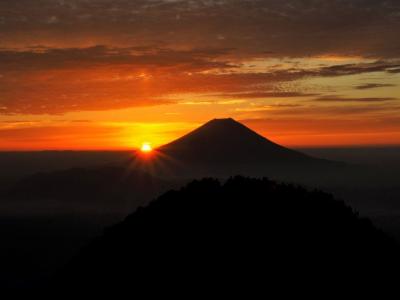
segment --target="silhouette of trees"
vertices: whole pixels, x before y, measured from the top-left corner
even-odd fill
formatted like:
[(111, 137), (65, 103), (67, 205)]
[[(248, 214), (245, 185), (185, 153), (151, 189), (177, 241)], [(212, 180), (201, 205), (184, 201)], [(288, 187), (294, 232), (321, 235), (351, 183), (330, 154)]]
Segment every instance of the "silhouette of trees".
[(179, 290), (190, 287), (193, 293), (217, 286), (221, 287), (223, 282), (228, 282), (231, 289), (236, 285), (261, 287), (271, 283), (268, 278), (272, 276), (277, 280), (281, 279), (289, 284), (290, 280), (303, 280), (306, 274), (313, 274), (311, 281), (329, 275), (337, 274), (342, 278), (381, 276), (397, 265), (397, 245), (380, 231), (375, 228), (369, 220), (363, 219), (343, 202), (335, 200), (331, 195), (317, 190), (309, 191), (302, 187), (274, 182), (266, 178), (258, 179), (234, 177), (222, 184), (217, 180), (211, 178), (192, 182), (179, 190), (171, 190), (129, 216), (122, 222), (106, 230), (104, 234), (87, 247), (59, 274), (53, 284), (57, 287), (102, 289), (120, 287), (137, 289), (151, 286), (158, 289), (166, 288)]

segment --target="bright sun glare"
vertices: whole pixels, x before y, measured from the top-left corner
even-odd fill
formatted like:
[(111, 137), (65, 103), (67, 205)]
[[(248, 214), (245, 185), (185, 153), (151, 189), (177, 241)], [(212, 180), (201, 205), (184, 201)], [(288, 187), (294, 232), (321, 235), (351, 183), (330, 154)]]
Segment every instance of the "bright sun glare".
[(150, 144), (148, 143), (143, 143), (141, 147), (141, 151), (144, 152), (151, 152), (152, 150), (152, 148)]

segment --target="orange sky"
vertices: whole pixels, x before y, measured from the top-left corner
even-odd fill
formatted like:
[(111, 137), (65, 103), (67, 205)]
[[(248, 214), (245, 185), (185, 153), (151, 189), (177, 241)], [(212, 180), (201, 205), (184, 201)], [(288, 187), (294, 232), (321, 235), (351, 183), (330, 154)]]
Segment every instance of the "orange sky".
[(201, 2), (156, 0), (126, 1), (59, 1), (43, 0), (40, 7), (31, 1), (24, 3), (0, 3), (0, 67), (0, 150), (89, 149), (128, 149), (138, 147), (145, 141), (155, 147), (178, 137), (213, 118), (232, 117), (269, 138), (286, 146), (400, 145), (400, 5), (395, 1), (365, 2), (364, 6), (354, 5), (353, 1), (312, 1), (312, 8), (295, 1), (237, 1)]

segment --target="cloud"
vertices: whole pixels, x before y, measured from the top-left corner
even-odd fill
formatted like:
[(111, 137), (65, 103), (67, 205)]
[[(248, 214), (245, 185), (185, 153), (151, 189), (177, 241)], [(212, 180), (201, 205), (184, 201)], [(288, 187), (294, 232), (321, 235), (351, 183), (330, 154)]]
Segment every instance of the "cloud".
[(394, 68), (400, 67), (400, 61), (396, 60), (390, 61), (385, 61), (379, 60), (374, 62), (368, 63), (347, 64), (335, 65), (331, 66), (323, 67), (315, 71), (314, 75), (319, 76), (338, 76), (355, 75), (367, 73), (378, 72), (390, 72)]
[(368, 84), (364, 84), (356, 86), (356, 89), (361, 90), (371, 89), (387, 87), (393, 87), (397, 85), (391, 84), (387, 84), (371, 83), (366, 83)]
[(240, 55), (252, 55), (282, 57), (304, 57), (331, 54), (370, 56), (384, 58), (399, 57), (400, 43), (398, 38), (400, 25), (400, 3), (396, 0), (377, 1), (367, 0), (327, 0), (286, 0), (282, 1), (272, 0), (171, 1), (157, 0), (99, 0), (95, 1), (79, 0), (61, 1), (41, 0), (40, 4), (27, 0), (12, 1), (0, 1), (0, 10), (2, 14), (0, 32), (2, 44), (8, 47), (13, 46), (45, 45), (66, 47), (77, 46), (82, 47), (99, 44), (123, 46), (130, 45), (140, 46), (155, 45), (170, 48), (198, 48), (206, 45), (217, 48), (237, 48)]
[(243, 112), (251, 112), (258, 113), (269, 112), (272, 114), (270, 115), (276, 114), (276, 115), (289, 113), (290, 114), (298, 108), (304, 107), (304, 105), (296, 103), (287, 103), (283, 104), (279, 103), (278, 104), (262, 105), (255, 105), (248, 107), (236, 108), (235, 111), (240, 113)]
[(388, 72), (389, 73), (395, 74), (400, 73), (400, 68), (396, 68), (394, 69), (389, 69)]
[(313, 101), (322, 102), (373, 102), (383, 102), (397, 100), (399, 99), (392, 97), (364, 97), (356, 98), (344, 97), (337, 95), (326, 95), (328, 96), (324, 96), (313, 99)]
[(64, 69), (81, 69), (87, 67), (118, 66), (153, 67), (160, 68), (179, 67), (187, 71), (197, 71), (208, 70), (216, 68), (233, 68), (235, 66), (227, 62), (214, 60), (222, 55), (226, 54), (231, 50), (227, 49), (194, 49), (183, 51), (167, 49), (152, 48), (152, 49), (140, 47), (118, 48), (100, 45), (86, 48), (44, 48), (25, 50), (20, 51), (4, 49), (0, 51), (0, 62), (3, 72), (12, 71), (36, 71)]
[(48, 48), (40, 46), (22, 50), (10, 49), (0, 50), (0, 63), (2, 67), (0, 79), (0, 114), (62, 114), (68, 112), (119, 109), (133, 107), (171, 104), (184, 101), (183, 97), (189, 93), (208, 95), (223, 98), (245, 99), (315, 97), (320, 93), (302, 91), (294, 85), (282, 87), (282, 83), (292, 83), (298, 80), (310, 78), (343, 76), (377, 72), (389, 72), (400, 65), (396, 60), (361, 63), (317, 66), (312, 68), (296, 63), (291, 66), (275, 68), (263, 68), (255, 70), (245, 70), (239, 58), (234, 55), (235, 50), (228, 48), (198, 48), (178, 50), (154, 47), (109, 47), (100, 45), (86, 48)]
[(400, 111), (400, 106), (393, 104), (370, 103), (366, 104), (359, 103), (352, 105), (327, 105), (323, 106), (317, 105), (301, 105), (289, 107), (269, 106), (258, 106), (236, 110), (234, 115), (235, 119), (259, 119), (272, 118), (276, 120), (286, 120), (288, 129), (293, 130), (297, 130), (294, 120), (302, 120), (303, 124), (309, 122), (309, 128), (313, 128), (312, 120), (319, 120), (322, 122), (330, 123), (330, 120), (342, 120), (346, 122), (350, 120), (362, 120), (366, 123), (370, 123), (369, 128), (379, 120), (387, 120), (387, 124), (399, 131), (399, 118), (395, 117)]
[(0, 127), (0, 139), (2, 140), (1, 149), (8, 150), (22, 149), (26, 150), (41, 149), (81, 149), (118, 148), (118, 142), (120, 141), (123, 130), (120, 128), (101, 126), (97, 124), (63, 124), (59, 125), (51, 124), (42, 124), (39, 122), (33, 126), (26, 124), (21, 124), (17, 126)]
[(229, 49), (200, 49), (182, 50), (135, 48), (113, 48), (102, 46), (85, 48), (49, 49), (36, 49), (20, 51), (12, 50), (0, 50), (0, 60), (2, 76), (0, 80), (0, 114), (16, 114), (20, 113), (33, 114), (58, 114), (72, 111), (91, 110), (105, 110), (141, 106), (147, 106), (174, 103), (167, 95), (180, 92), (205, 90), (210, 84), (209, 77), (214, 76), (201, 73), (226, 68), (232, 69), (236, 66), (219, 59), (221, 55), (228, 53)]
[(319, 94), (312, 93), (308, 93), (289, 91), (253, 91), (255, 92), (235, 93), (234, 93), (218, 95), (223, 97), (230, 98), (251, 99), (264, 98), (284, 98), (301, 97), (305, 97), (316, 96)]
[[(267, 116), (256, 118), (240, 119), (240, 121), (254, 128), (260, 128), (260, 132), (267, 132), (266, 137), (268, 134), (273, 134), (294, 133), (298, 134), (311, 133), (318, 133), (327, 134), (332, 133), (336, 134), (340, 133), (345, 134), (351, 132), (362, 132), (369, 133), (378, 131), (383, 132), (398, 131), (398, 127), (400, 126), (400, 118), (391, 119), (383, 118), (376, 118), (372, 123), (369, 119), (343, 118), (337, 118), (326, 119), (326, 117), (309, 119), (296, 117), (271, 118)], [(296, 124), (288, 128), (287, 124)], [(375, 130), (370, 130), (372, 126)]]
[(357, 141), (357, 145), (375, 145), (379, 144), (386, 145), (392, 144), (397, 146), (400, 135), (399, 127), (400, 125), (400, 118), (390, 119), (385, 116), (377, 117), (372, 120), (365, 118), (349, 118), (345, 117), (326, 118), (325, 116), (312, 118), (303, 118), (296, 116), (291, 117), (275, 118), (267, 116), (256, 118), (241, 119), (241, 122), (271, 139), (281, 144), (288, 145), (313, 145), (317, 146), (324, 145), (340, 146), (347, 145), (355, 145), (354, 142)]

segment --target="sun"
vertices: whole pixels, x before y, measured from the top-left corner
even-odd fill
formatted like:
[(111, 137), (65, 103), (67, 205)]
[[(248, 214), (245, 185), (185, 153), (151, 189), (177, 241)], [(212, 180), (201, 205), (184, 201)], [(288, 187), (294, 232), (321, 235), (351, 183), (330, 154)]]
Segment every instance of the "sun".
[(147, 153), (151, 152), (153, 150), (150, 144), (151, 143), (146, 143), (148, 142), (144, 143), (143, 143), (140, 149), (142, 152)]

